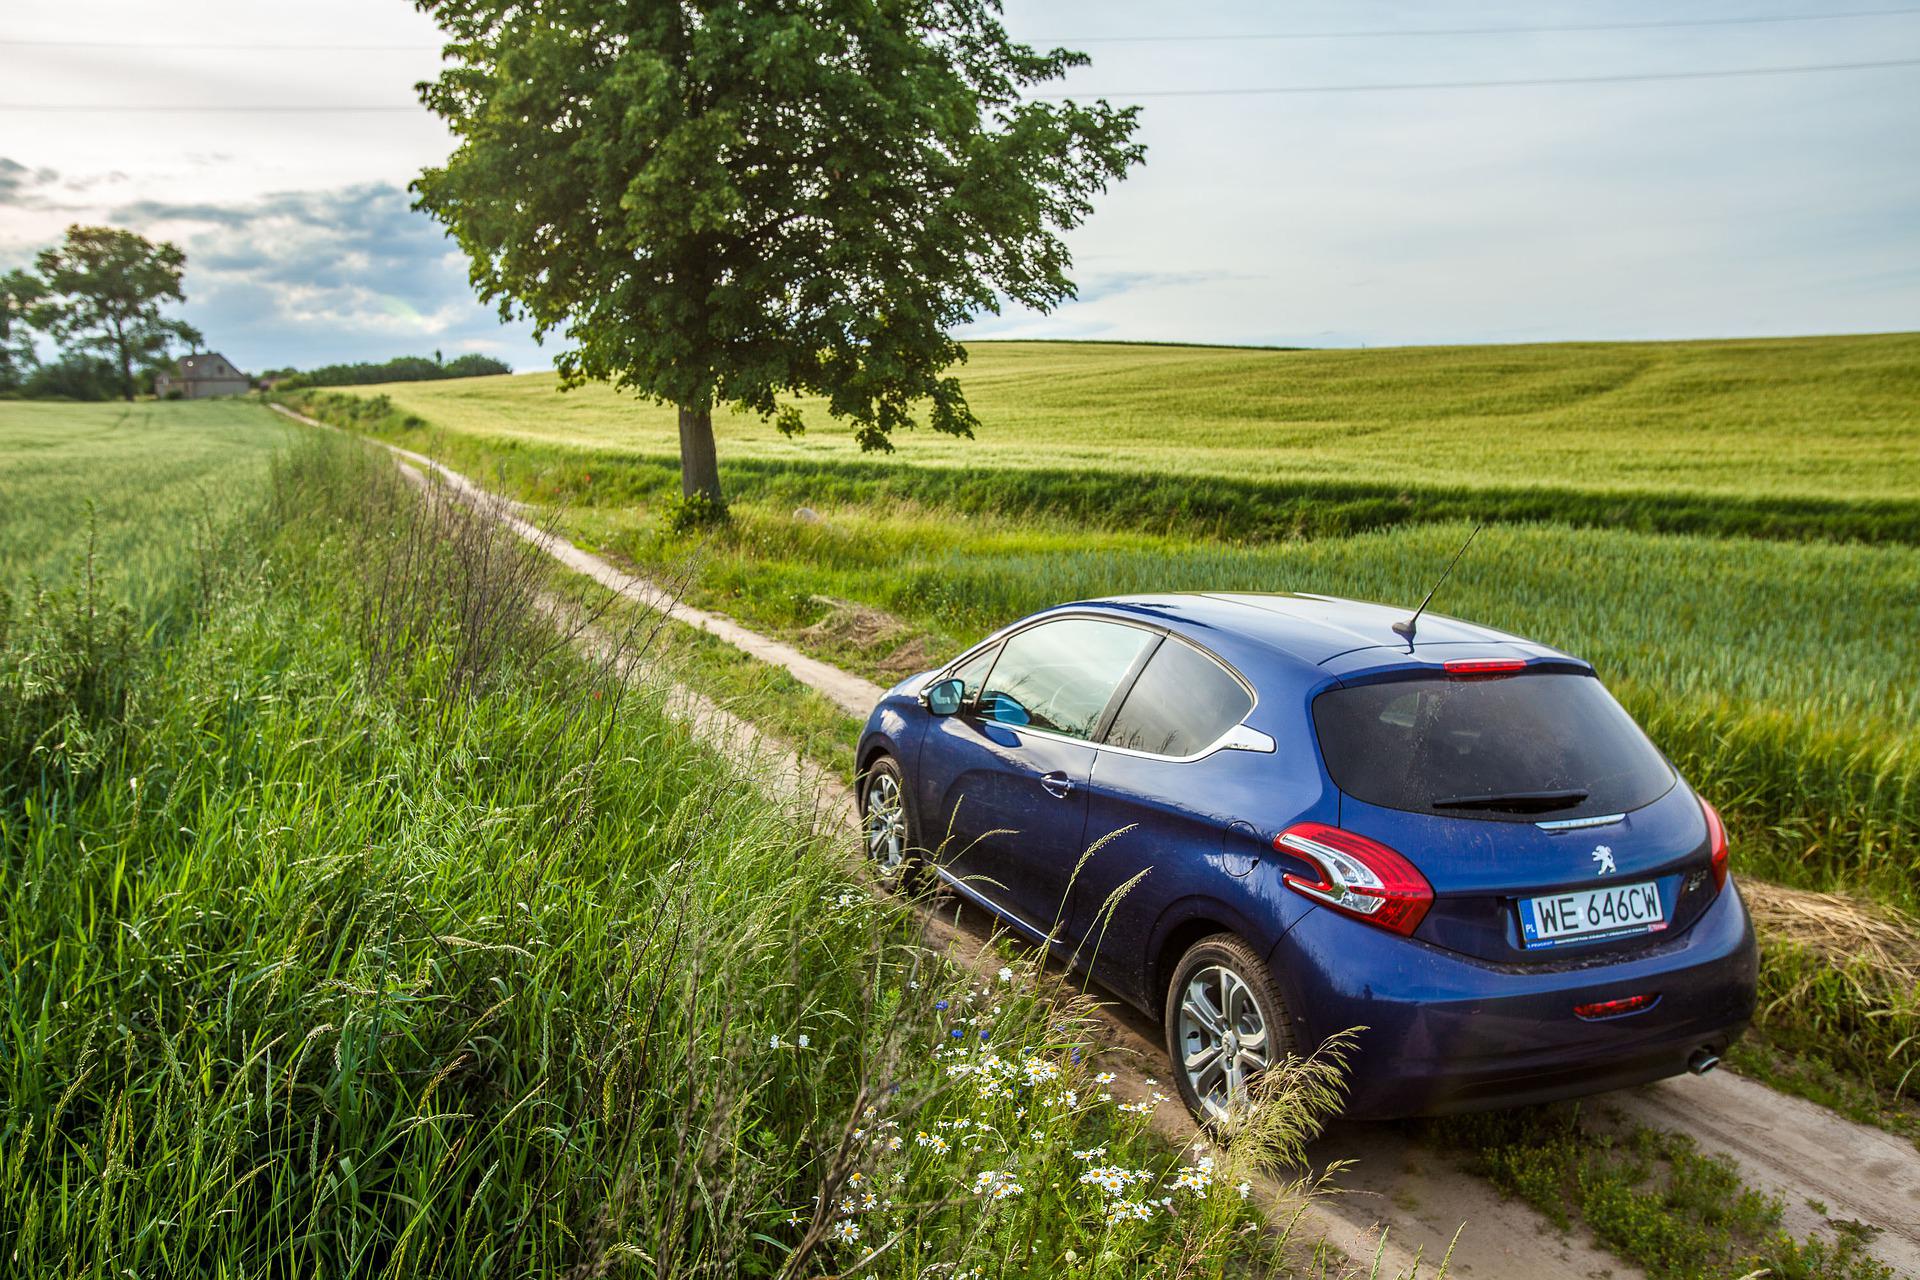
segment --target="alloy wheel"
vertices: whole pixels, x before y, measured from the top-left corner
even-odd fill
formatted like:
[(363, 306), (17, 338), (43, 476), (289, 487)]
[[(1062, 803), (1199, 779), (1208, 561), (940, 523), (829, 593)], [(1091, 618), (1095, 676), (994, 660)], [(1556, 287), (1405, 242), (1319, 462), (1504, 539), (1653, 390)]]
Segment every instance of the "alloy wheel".
[(1216, 963), (1193, 972), (1181, 998), (1177, 1029), (1182, 1069), (1209, 1116), (1218, 1121), (1229, 1121), (1246, 1108), (1249, 1082), (1269, 1065), (1269, 1038), (1265, 1018), (1248, 982), (1230, 968)]
[(889, 771), (877, 771), (867, 788), (864, 832), (868, 853), (885, 877), (892, 878), (900, 873), (906, 863), (907, 829), (904, 800), (897, 777)]

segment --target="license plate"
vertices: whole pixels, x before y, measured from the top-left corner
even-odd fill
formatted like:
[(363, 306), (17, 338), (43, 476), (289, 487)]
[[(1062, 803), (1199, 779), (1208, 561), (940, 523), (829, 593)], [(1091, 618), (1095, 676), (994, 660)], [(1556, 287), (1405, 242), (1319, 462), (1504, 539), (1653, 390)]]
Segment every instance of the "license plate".
[(1587, 942), (1662, 930), (1666, 927), (1659, 890), (1655, 883), (1643, 882), (1523, 899), (1519, 903), (1524, 945), (1530, 948), (1554, 946), (1576, 941)]

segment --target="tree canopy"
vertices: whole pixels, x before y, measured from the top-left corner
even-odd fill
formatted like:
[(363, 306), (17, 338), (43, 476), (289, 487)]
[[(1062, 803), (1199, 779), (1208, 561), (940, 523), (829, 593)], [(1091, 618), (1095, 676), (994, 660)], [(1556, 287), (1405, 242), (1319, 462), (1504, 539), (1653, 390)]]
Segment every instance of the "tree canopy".
[(0, 275), (0, 391), (16, 390), (37, 366), (38, 361), (28, 324), (29, 309), (40, 299), (42, 287), (39, 281), (26, 272), (13, 270)]
[(39, 252), (36, 260), (45, 298), (31, 309), (32, 324), (57, 338), (70, 353), (97, 351), (112, 359), (118, 368), (123, 396), (130, 401), (135, 395), (135, 365), (162, 361), (175, 341), (199, 344), (201, 334), (186, 322), (161, 315), (163, 302), (185, 300), (180, 283), (186, 255), (172, 243), (155, 244), (125, 228), (69, 226), (62, 244)]
[(1007, 302), (1046, 311), (1073, 294), (1063, 233), (1089, 216), (1093, 198), (1145, 155), (1133, 138), (1138, 109), (1033, 99), (1032, 92), (1087, 60), (1068, 50), (1036, 51), (1007, 37), (996, 0), (578, 0), (565, 6), (528, 6), (516, 0), (416, 0), (448, 32), (450, 67), (418, 90), (459, 138), (451, 158), (414, 182), (418, 205), (444, 222), (470, 258), (473, 284), (506, 318), (530, 317), (540, 338), (559, 331), (570, 345), (555, 360), (567, 386), (598, 379), (680, 408), (683, 491), (689, 499), (719, 503), (710, 410), (727, 405), (800, 429), (790, 396), (822, 396), (831, 415), (852, 422), (862, 448), (884, 450), (923, 402), (933, 430), (970, 436), (977, 422), (949, 368), (966, 355), (950, 330)]

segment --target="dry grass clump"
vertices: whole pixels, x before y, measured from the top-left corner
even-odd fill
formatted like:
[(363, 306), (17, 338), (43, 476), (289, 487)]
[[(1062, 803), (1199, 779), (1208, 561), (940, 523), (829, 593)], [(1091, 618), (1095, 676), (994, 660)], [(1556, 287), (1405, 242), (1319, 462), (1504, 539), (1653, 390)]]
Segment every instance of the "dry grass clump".
[(1747, 880), (1741, 889), (1757, 928), (1765, 937), (1783, 939), (1843, 965), (1855, 964), (1882, 977), (1890, 989), (1912, 992), (1920, 987), (1920, 920), (1891, 907), (1840, 894), (1811, 892)]

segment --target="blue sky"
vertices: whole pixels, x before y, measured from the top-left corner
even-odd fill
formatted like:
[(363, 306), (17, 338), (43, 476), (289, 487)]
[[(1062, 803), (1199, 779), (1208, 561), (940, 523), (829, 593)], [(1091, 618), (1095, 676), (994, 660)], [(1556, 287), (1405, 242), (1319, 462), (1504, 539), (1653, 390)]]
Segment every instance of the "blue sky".
[[(1920, 7), (1860, 0), (1706, 0), (1683, 7), (1637, 0), (1590, 3), (1149, 3), (1012, 2), (1006, 20), (1017, 36), (1084, 47), (1095, 59), (1067, 88), (1142, 103), (1149, 160), (1071, 237), (1081, 298), (1053, 313), (982, 317), (969, 335), (1145, 339), (1334, 346), (1857, 332), (1920, 328), (1920, 66), (1784, 75), (1495, 88), (1178, 97), (1160, 91), (1572, 78), (1920, 59)], [(189, 251), (187, 316), (244, 368), (443, 351), (489, 351), (524, 369), (546, 367), (554, 354), (471, 299), (462, 258), (431, 221), (408, 210), (406, 180), (446, 154), (447, 135), (424, 111), (360, 115), (17, 110), (24, 103), (149, 106), (402, 103), (437, 64), (435, 30), (402, 0), (334, 0), (325, 6), (75, 0), (0, 17), (0, 265), (23, 261), (72, 221), (111, 221), (176, 240)], [(1877, 16), (1591, 31), (1299, 38), (1310, 33), (1567, 26), (1849, 12), (1898, 9)]]

